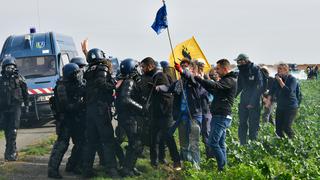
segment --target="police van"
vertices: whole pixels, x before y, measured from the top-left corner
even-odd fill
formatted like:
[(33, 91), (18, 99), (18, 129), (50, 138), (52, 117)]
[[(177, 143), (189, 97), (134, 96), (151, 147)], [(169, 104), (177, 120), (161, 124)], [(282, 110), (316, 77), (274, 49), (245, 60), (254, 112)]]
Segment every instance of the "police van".
[(22, 119), (29, 121), (42, 119), (43, 118), (51, 117), (52, 113), (50, 107), (49, 100), (53, 93), (53, 89), (55, 86), (57, 79), (62, 76), (62, 67), (70, 61), (74, 57), (78, 55), (75, 44), (72, 37), (59, 34), (52, 32), (40, 33), (36, 33), (34, 29), (30, 29), (30, 33), (23, 35), (12, 35), (7, 38), (3, 46), (0, 57), (0, 60), (7, 56), (12, 56), (16, 58), (16, 63), (20, 74), (22, 74), (25, 78), (27, 83), (30, 100), (30, 105), (29, 112), (23, 112)]

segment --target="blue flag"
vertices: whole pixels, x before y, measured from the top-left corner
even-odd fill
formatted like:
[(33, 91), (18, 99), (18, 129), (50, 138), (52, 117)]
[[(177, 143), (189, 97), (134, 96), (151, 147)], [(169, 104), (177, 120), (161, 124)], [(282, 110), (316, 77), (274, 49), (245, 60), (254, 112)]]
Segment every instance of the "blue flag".
[(167, 16), (166, 5), (164, 4), (158, 11), (154, 22), (151, 27), (152, 27), (153, 30), (158, 34), (160, 34), (163, 30), (167, 28), (168, 26)]

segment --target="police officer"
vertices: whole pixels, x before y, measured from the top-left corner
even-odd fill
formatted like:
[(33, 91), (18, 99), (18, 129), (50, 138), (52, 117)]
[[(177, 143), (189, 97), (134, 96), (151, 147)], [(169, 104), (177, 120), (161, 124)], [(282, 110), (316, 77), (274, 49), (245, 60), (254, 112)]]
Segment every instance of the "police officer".
[(70, 63), (74, 63), (78, 65), (81, 71), (82, 70), (84, 72), (87, 65), (87, 63), (84, 58), (79, 57), (75, 57), (71, 59), (70, 62)]
[(248, 130), (249, 128), (249, 139), (254, 140), (257, 138), (259, 126), (260, 114), (261, 107), (260, 106), (260, 98), (262, 93), (263, 83), (262, 75), (259, 67), (255, 65), (250, 61), (248, 56), (244, 54), (241, 54), (235, 59), (238, 65), (239, 71), (238, 81), (237, 96), (240, 92), (241, 94), (239, 108), (239, 117), (240, 119), (238, 133), (240, 141), (242, 145), (247, 143)]
[(16, 161), (17, 158), (16, 145), (17, 130), (20, 125), (21, 107), (22, 101), (27, 108), (28, 104), (28, 95), (27, 86), (23, 77), (18, 73), (17, 68), (14, 57), (9, 56), (2, 59), (2, 68), (0, 80), (0, 112), (3, 116), (3, 127), (5, 134), (6, 143), (6, 147), (4, 156), (6, 161)]
[(121, 75), (120, 81), (121, 83), (117, 89), (116, 107), (118, 112), (118, 118), (119, 126), (124, 130), (126, 135), (128, 139), (128, 145), (126, 151), (123, 167), (121, 170), (121, 176), (127, 176), (138, 175), (141, 173), (134, 169), (138, 156), (143, 152), (143, 144), (141, 139), (141, 135), (143, 124), (143, 110), (141, 90), (141, 75), (137, 72), (138, 63), (134, 60), (129, 58), (122, 61), (120, 65), (120, 69)]
[(54, 89), (54, 100), (51, 100), (53, 109), (56, 115), (57, 125), (57, 134), (58, 136), (52, 150), (48, 165), (48, 177), (53, 178), (62, 178), (59, 172), (59, 167), (63, 157), (68, 148), (70, 137), (72, 140), (74, 145), (70, 156), (66, 165), (66, 171), (69, 172), (80, 173), (81, 159), (82, 148), (84, 141), (84, 123), (82, 118), (84, 106), (83, 99), (85, 84), (81, 71), (78, 65), (74, 63), (69, 63), (63, 67), (63, 78), (59, 79), (55, 88)]
[(93, 177), (93, 166), (95, 153), (99, 145), (101, 145), (104, 156), (104, 160), (106, 173), (113, 177), (117, 176), (117, 169), (116, 171), (117, 163), (115, 157), (115, 144), (114, 131), (111, 122), (112, 119), (111, 114), (111, 105), (113, 101), (113, 92), (115, 88), (115, 82), (111, 75), (112, 69), (111, 62), (107, 60), (103, 51), (99, 49), (93, 48), (87, 54), (87, 61), (89, 66), (84, 75), (87, 82), (86, 91), (86, 138), (83, 157), (84, 158), (83, 169), (84, 167), (83, 175), (86, 177)]

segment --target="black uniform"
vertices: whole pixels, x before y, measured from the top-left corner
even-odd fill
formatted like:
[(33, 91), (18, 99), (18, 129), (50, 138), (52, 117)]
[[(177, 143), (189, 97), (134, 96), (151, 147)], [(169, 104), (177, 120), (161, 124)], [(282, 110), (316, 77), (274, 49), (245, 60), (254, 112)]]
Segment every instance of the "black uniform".
[(11, 161), (15, 161), (17, 157), (16, 146), (17, 129), (18, 129), (20, 125), (21, 107), (22, 101), (26, 105), (28, 105), (28, 95), (27, 86), (24, 79), (21, 75), (16, 72), (11, 74), (6, 73), (2, 70), (0, 78), (0, 114), (2, 114), (3, 128), (5, 133), (6, 143), (5, 155), (5, 160)]
[[(180, 164), (180, 158), (175, 141), (173, 135), (169, 133), (169, 129), (174, 123), (172, 115), (173, 107), (173, 95), (169, 93), (157, 92), (154, 90), (151, 100), (150, 114), (153, 114), (150, 123), (150, 133), (151, 137), (150, 152), (150, 159), (152, 165), (157, 165), (158, 158), (164, 158), (164, 147), (160, 148), (160, 152), (162, 155), (157, 151), (160, 139), (168, 146), (171, 157), (174, 164)], [(155, 69), (147, 74), (148, 76), (152, 77), (153, 81), (154, 87), (163, 85), (168, 87), (170, 84), (168, 79), (166, 75), (162, 72), (157, 72)], [(163, 159), (158, 159), (161, 160)]]
[(111, 115), (111, 105), (113, 101), (113, 91), (115, 88), (115, 84), (107, 66), (101, 62), (102, 63), (91, 64), (85, 73), (83, 77), (87, 80), (86, 95), (86, 138), (84, 150), (84, 162), (83, 166), (84, 170), (84, 176), (92, 176), (92, 167), (94, 162), (95, 152), (100, 144), (104, 155), (104, 160), (105, 166), (107, 173), (114, 174), (117, 166), (117, 163), (115, 157), (115, 143), (114, 132), (113, 127), (111, 123), (112, 118)]
[(128, 145), (126, 149), (126, 152), (122, 171), (123, 175), (129, 175), (134, 171), (134, 167), (136, 163), (138, 157), (143, 151), (143, 144), (141, 135), (143, 126), (143, 119), (142, 114), (143, 108), (142, 104), (143, 100), (142, 98), (141, 83), (141, 79), (139, 75), (132, 75), (122, 80), (123, 81), (121, 85), (117, 90), (116, 108), (118, 112), (118, 120), (120, 128), (124, 130), (127, 136), (128, 140)]
[(54, 177), (59, 177), (59, 167), (63, 157), (68, 148), (70, 139), (71, 138), (74, 145), (72, 149), (71, 155), (68, 160), (66, 167), (66, 171), (72, 172), (79, 173), (79, 169), (81, 165), (81, 159), (82, 149), (84, 141), (84, 123), (83, 119), (84, 111), (83, 95), (84, 95), (85, 82), (71, 81), (61, 79), (57, 81), (57, 85), (54, 89), (54, 96), (52, 100), (52, 108), (55, 113), (56, 123), (56, 132), (58, 136), (52, 150), (48, 165), (48, 175)]

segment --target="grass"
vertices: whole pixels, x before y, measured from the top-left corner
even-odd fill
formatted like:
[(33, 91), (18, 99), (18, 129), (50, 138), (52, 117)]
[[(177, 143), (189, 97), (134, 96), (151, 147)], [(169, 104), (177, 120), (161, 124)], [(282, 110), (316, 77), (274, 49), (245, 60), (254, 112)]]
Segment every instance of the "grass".
[(20, 157), (22, 158), (28, 156), (42, 156), (50, 153), (52, 148), (52, 144), (54, 143), (56, 139), (56, 135), (53, 135), (48, 138), (49, 139), (44, 140), (39, 143), (32, 145), (28, 146), (20, 151), (19, 154)]
[(0, 139), (4, 138), (4, 131), (0, 131)]
[[(319, 91), (320, 81), (303, 81), (302, 84), (302, 89), (304, 96), (303, 102), (293, 126), (296, 132), (297, 138), (293, 140), (284, 139), (282, 140), (275, 137), (274, 130), (275, 127), (270, 124), (261, 124), (258, 141), (250, 143), (246, 146), (239, 146), (237, 131), (238, 126), (237, 107), (238, 98), (234, 106), (234, 116), (232, 126), (228, 131), (227, 143), (228, 147), (228, 168), (222, 173), (218, 173), (215, 160), (211, 158), (208, 162), (204, 160), (204, 146), (202, 142), (200, 143), (201, 155), (202, 159), (200, 172), (191, 168), (190, 164), (186, 163), (182, 172), (176, 172), (170, 167), (160, 165), (158, 169), (151, 167), (149, 160), (149, 154), (146, 147), (144, 153), (145, 158), (139, 158), (136, 166), (143, 174), (138, 177), (132, 177), (124, 178), (124, 180), (135, 180), (146, 179), (150, 180), (161, 179), (250, 179), (290, 179), (294, 178), (311, 179), (319, 175), (320, 155), (317, 150), (320, 144), (312, 140), (320, 135), (318, 130), (319, 126), (320, 109), (319, 105), (320, 97)], [(52, 136), (47, 140), (35, 145), (29, 146), (20, 152), (25, 156), (31, 155), (36, 156), (41, 156), (50, 153), (51, 149), (56, 137)], [(110, 180), (104, 172), (102, 168), (98, 167), (98, 176), (93, 180)]]

